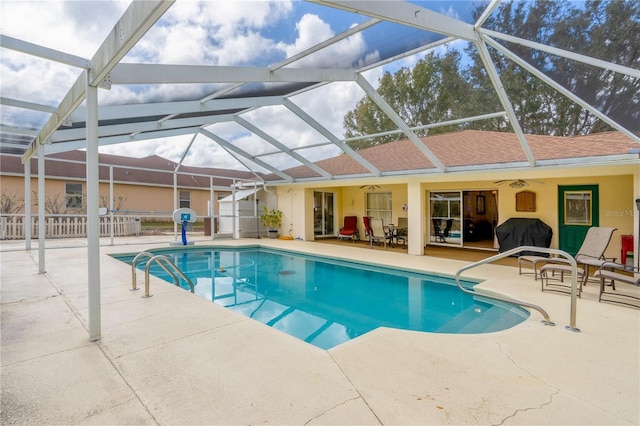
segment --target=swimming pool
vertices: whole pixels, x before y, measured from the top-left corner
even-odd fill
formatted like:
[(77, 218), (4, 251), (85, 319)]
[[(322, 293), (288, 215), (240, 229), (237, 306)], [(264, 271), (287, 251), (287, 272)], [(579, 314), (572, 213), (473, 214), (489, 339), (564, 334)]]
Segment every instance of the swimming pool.
[[(389, 327), (437, 333), (474, 334), (504, 330), (522, 322), (529, 316), (528, 311), (516, 306), (466, 294), (458, 289), (453, 278), (418, 273), (284, 251), (256, 247), (230, 248), (189, 247), (156, 250), (152, 253), (165, 255), (188, 276), (195, 286), (195, 293), (199, 296), (324, 349), (328, 349), (380, 327)], [(152, 274), (171, 282), (171, 278), (160, 267), (153, 265), (150, 270)], [(130, 264), (136, 254), (113, 256)], [(478, 282), (466, 281), (462, 284), (470, 287)], [(144, 269), (145, 262), (139, 262), (138, 269)], [(187, 290), (187, 283), (179, 283)]]

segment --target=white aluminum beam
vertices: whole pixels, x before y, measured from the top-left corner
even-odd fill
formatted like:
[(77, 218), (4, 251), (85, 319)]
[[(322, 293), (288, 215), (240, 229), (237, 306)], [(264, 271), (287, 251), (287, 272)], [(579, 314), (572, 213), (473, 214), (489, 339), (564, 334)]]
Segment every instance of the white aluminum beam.
[(280, 150), (282, 152), (287, 154), (308, 167), (325, 178), (330, 179), (332, 178), (331, 174), (326, 171), (289, 148), (256, 126), (241, 117), (238, 116), (234, 119), (237, 123)]
[(0, 104), (3, 105), (25, 109), (48, 113), (55, 113), (56, 109), (50, 106), (23, 101), (8, 98), (0, 97)]
[(10, 143), (8, 143), (2, 142), (1, 145), (4, 148), (11, 149), (15, 149), (21, 151), (22, 151), (25, 149), (25, 145)]
[[(155, 121), (139, 122), (124, 124), (105, 126), (101, 126), (98, 130), (98, 134), (100, 138), (137, 133), (150, 133), (173, 129), (189, 127), (188, 128), (199, 127), (216, 123), (232, 121), (234, 117), (231, 113), (222, 115), (167, 120), (162, 122)], [(84, 139), (85, 135), (85, 128), (76, 128), (74, 129), (64, 129), (56, 131), (50, 138), (52, 144), (57, 144), (61, 142), (66, 142)]]
[(349, 69), (295, 68), (283, 68), (275, 70), (268, 68), (224, 66), (188, 65), (144, 64), (126, 64), (117, 64), (110, 74), (111, 84), (174, 84), (197, 83), (238, 83), (261, 82), (306, 82), (329, 81), (355, 81), (355, 73)]
[(31, 43), (15, 38), (0, 34), (0, 47), (18, 51), (33, 56), (72, 66), (79, 68), (88, 69), (91, 65), (91, 60), (56, 50)]
[(178, 173), (179, 169), (182, 165), (196, 138), (198, 134), (199, 133), (195, 133), (192, 137), (187, 147), (184, 151), (182, 156), (181, 157), (174, 170), (175, 173)]
[(272, 166), (230, 143), (223, 138), (217, 135), (206, 129), (202, 129), (201, 133), (214, 141), (224, 148), (237, 154), (274, 173), (278, 175), (284, 179), (288, 181), (293, 181), (293, 178), (285, 173), (280, 171)]
[(503, 107), (509, 119), (510, 124), (517, 136), (531, 168), (535, 166), (535, 160), (521, 127), (514, 110), (498, 74), (489, 52), (484, 42), (482, 40), (475, 43), (482, 61), (489, 77)]
[[(501, 112), (491, 113), (470, 117), (458, 119), (412, 127), (410, 129), (413, 131), (447, 126), (451, 125), (460, 124), (477, 121), (494, 118), (504, 117), (507, 114), (503, 111)], [(360, 140), (372, 139), (372, 138), (390, 135), (402, 133), (401, 129), (366, 135), (353, 137), (345, 139), (344, 142), (348, 142)]]
[(474, 25), (474, 27), (476, 30), (482, 26), (491, 15), (495, 9), (499, 6), (501, 0), (491, 0), (490, 4), (486, 7), (481, 15), (476, 21)]
[(288, 58), (281, 62), (274, 65), (268, 68), (274, 70), (279, 69), (310, 55), (324, 48), (334, 44), (377, 24), (382, 21), (379, 19), (371, 19), (363, 23), (354, 26), (345, 31), (330, 38), (296, 54)]
[(479, 29), (480, 37), (485, 40), (491, 37), (497, 38), (537, 50), (543, 51), (550, 54), (562, 57), (578, 62), (608, 70), (618, 73), (624, 74), (640, 80), (640, 70), (616, 64), (606, 61), (587, 56), (550, 46), (509, 35), (486, 29)]
[(322, 4), (327, 6), (384, 20), (455, 37), (463, 40), (476, 41), (477, 37), (472, 25), (460, 21), (445, 15), (429, 10), (408, 2), (393, 1), (333, 0), (308, 0), (314, 3)]
[(291, 101), (285, 98), (284, 106), (329, 140), (365, 168), (369, 170), (374, 176), (380, 176), (381, 174), (380, 170), (346, 144), (341, 141), (327, 129), (312, 117)]
[(442, 172), (446, 172), (446, 167), (440, 160), (421, 140), (402, 119), (366, 79), (360, 75), (357, 83), (367, 94), (396, 125), (429, 160), (434, 164), (436, 168)]
[(175, 0), (149, 0), (132, 2), (92, 58), (90, 75), (84, 70), (64, 97), (57, 109), (57, 113), (52, 116), (42, 128), (40, 134), (25, 153), (23, 157), (23, 162), (28, 160), (37, 150), (39, 146), (47, 142), (51, 135), (86, 98), (86, 81), (92, 86), (97, 86), (110, 71), (169, 8)]
[[(155, 116), (164, 116), (174, 114), (178, 114), (200, 112), (212, 112), (221, 110), (242, 109), (253, 107), (270, 106), (282, 104), (283, 97), (279, 96), (268, 96), (266, 97), (236, 98), (226, 99), (219, 99), (202, 104), (200, 101), (186, 101), (140, 104), (115, 105), (101, 106), (99, 113), (99, 120), (115, 120), (125, 118)], [(85, 107), (79, 107), (70, 117), (73, 122), (80, 122), (85, 121), (86, 111)]]
[(46, 196), (45, 151), (45, 149), (41, 149), (37, 154), (37, 174), (38, 178), (37, 183), (38, 224), (38, 269), (40, 274), (44, 274), (46, 271), (46, 258), (45, 254), (46, 234), (45, 214)]
[[(296, 54), (288, 58), (283, 61), (269, 67), (270, 70), (276, 70), (305, 57), (321, 49), (344, 39), (350, 36), (374, 25), (380, 22), (380, 20), (374, 19), (355, 26), (346, 31), (328, 39)], [(201, 100), (203, 103), (221, 96), (234, 90), (242, 86), (244, 83), (237, 83), (224, 89), (218, 91), (206, 97)]]
[(363, 67), (356, 70), (360, 73), (371, 69), (378, 68), (389, 63), (392, 63), (405, 58), (425, 51), (430, 50), (443, 45), (456, 41), (456, 37), (446, 37), (442, 39), (428, 44), (396, 55), (388, 58)]
[(515, 62), (531, 73), (542, 81), (550, 86), (577, 104), (581, 106), (602, 120), (637, 142), (640, 142), (640, 137), (624, 127), (570, 91), (514, 53), (499, 43), (487, 36), (483, 36), (485, 42), (493, 47), (504, 55), (509, 59)]
[(23, 225), (25, 242), (25, 251), (31, 251), (32, 227), (31, 225), (32, 221), (32, 201), (31, 178), (31, 160), (23, 164), (24, 168), (24, 212), (25, 212)]
[(100, 340), (101, 336), (100, 272), (100, 235), (99, 198), (99, 155), (98, 148), (99, 144), (98, 137), (98, 88), (90, 85), (88, 78), (87, 83), (86, 101), (88, 110), (87, 118), (86, 137), (86, 200), (87, 222), (86, 226), (87, 238), (87, 245), (88, 273), (87, 277), (88, 289), (88, 321), (89, 341), (95, 341)]
[(38, 131), (36, 130), (32, 130), (28, 129), (9, 126), (0, 125), (0, 132), (5, 133), (19, 134), (21, 135), (30, 136), (34, 137), (38, 135)]
[(30, 145), (23, 156), (23, 163), (29, 160), (37, 151), (40, 145), (45, 144), (51, 135), (68, 117), (84, 100), (86, 96), (86, 86), (87, 72), (85, 69), (74, 83), (57, 108), (58, 113), (51, 116), (36, 138)]
[[(100, 138), (100, 146), (106, 146), (139, 141), (167, 138), (172, 137), (196, 133), (200, 131), (201, 126), (196, 126), (198, 127), (181, 128), (152, 132), (148, 132), (105, 137)], [(47, 145), (47, 153), (55, 153), (66, 152), (74, 150), (82, 149), (86, 147), (86, 142), (83, 138), (82, 140), (77, 140), (65, 142), (58, 142), (54, 144)]]

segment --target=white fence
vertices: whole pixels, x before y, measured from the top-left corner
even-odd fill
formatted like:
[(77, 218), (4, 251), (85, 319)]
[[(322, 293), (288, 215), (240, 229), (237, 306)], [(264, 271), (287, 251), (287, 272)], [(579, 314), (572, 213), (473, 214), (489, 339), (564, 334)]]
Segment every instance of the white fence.
[[(45, 238), (62, 238), (87, 237), (87, 218), (84, 216), (56, 215), (54, 216), (45, 216)], [(2, 215), (0, 218), (0, 239), (16, 240), (25, 238), (24, 221), (25, 217), (20, 215)], [(139, 235), (140, 231), (140, 218), (135, 216), (127, 216), (119, 215), (113, 217), (113, 236), (122, 236)], [(105, 216), (100, 218), (100, 236), (106, 237), (111, 235), (111, 217)], [(39, 234), (39, 222), (37, 216), (31, 216), (31, 234), (33, 238), (37, 238)]]

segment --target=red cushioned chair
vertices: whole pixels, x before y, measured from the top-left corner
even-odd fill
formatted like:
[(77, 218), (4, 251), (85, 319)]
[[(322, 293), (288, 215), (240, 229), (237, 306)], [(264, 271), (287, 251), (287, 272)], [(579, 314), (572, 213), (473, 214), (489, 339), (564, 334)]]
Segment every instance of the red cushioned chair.
[(339, 232), (338, 239), (352, 239), (354, 242), (359, 239), (359, 232), (357, 226), (357, 216), (345, 216), (344, 220), (344, 224), (342, 228), (341, 228)]

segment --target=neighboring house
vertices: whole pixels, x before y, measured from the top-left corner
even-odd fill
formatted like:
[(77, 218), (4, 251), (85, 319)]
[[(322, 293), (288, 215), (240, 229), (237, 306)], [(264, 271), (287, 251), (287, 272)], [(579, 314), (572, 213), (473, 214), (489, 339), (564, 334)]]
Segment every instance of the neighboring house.
[[(114, 211), (118, 214), (126, 214), (139, 216), (144, 220), (171, 220), (171, 214), (175, 207), (186, 207), (194, 209), (200, 218), (210, 216), (209, 207), (209, 199), (219, 200), (231, 194), (231, 186), (236, 182), (256, 181), (256, 175), (251, 172), (183, 166), (174, 174), (178, 164), (158, 156), (151, 156), (140, 159), (106, 154), (99, 154), (100, 198), (102, 207), (109, 207), (110, 182), (113, 182)], [(45, 194), (48, 210), (57, 210), (49, 213), (77, 214), (86, 212), (85, 151), (72, 151), (70, 152), (48, 155), (45, 160)], [(25, 200), (24, 169), (21, 156), (1, 155), (0, 159), (1, 193)], [(31, 191), (37, 192), (38, 165), (35, 157), (31, 162)], [(37, 200), (34, 194), (31, 198), (32, 214), (37, 214)], [(217, 201), (214, 205), (214, 214), (218, 214)], [(23, 209), (15, 213), (25, 213)], [(174, 193), (174, 175), (176, 184)]]

